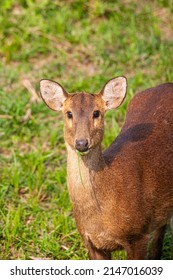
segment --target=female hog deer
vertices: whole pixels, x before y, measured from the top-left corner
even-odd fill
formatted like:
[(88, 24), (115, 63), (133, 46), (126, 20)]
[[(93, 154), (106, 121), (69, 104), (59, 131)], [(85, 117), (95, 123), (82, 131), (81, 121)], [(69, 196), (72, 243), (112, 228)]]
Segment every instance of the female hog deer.
[[(84, 92), (77, 94), (68, 94), (60, 84), (47, 80), (40, 81), (41, 96), (50, 109), (63, 112), (65, 124), (64, 136), (68, 154), (67, 159), (67, 182), (77, 226), (88, 250), (90, 259), (109, 259), (112, 251), (120, 247), (126, 250), (128, 259), (147, 259), (147, 244), (151, 233), (153, 233), (153, 240), (151, 246), (150, 258), (157, 259), (161, 257), (162, 245), (166, 224), (173, 214), (173, 83), (166, 83), (139, 93), (133, 98), (128, 107), (125, 123), (119, 135), (106, 151), (102, 155), (101, 144), (104, 132), (104, 113), (109, 110), (117, 108), (125, 98), (127, 82), (125, 77), (118, 77), (109, 81), (98, 94), (88, 94)], [(79, 151), (81, 156), (80, 163), (78, 159)]]

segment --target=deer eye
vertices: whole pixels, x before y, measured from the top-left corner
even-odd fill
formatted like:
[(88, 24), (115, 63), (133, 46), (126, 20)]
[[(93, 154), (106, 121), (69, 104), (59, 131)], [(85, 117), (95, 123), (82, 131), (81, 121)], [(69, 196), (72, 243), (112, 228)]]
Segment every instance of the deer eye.
[(73, 115), (72, 116), (72, 112), (68, 111), (67, 110), (67, 115), (68, 119), (72, 119)]
[(93, 118), (98, 118), (100, 116), (100, 112), (101, 111), (97, 110), (93, 112)]

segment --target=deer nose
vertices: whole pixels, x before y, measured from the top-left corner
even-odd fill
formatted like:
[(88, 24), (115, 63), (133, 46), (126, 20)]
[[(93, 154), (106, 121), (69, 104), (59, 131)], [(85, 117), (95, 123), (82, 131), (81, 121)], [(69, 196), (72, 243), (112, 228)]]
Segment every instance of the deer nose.
[(76, 140), (75, 147), (78, 151), (83, 152), (87, 151), (89, 147), (88, 142), (88, 140), (86, 139), (79, 139), (81, 140)]

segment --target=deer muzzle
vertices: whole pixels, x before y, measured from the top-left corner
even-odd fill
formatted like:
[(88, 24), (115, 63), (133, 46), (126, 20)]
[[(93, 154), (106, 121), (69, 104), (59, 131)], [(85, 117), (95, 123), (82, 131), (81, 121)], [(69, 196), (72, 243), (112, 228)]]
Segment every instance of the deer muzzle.
[(75, 145), (76, 150), (82, 153), (87, 153), (89, 150), (89, 144), (87, 139), (78, 139), (80, 140), (76, 140)]

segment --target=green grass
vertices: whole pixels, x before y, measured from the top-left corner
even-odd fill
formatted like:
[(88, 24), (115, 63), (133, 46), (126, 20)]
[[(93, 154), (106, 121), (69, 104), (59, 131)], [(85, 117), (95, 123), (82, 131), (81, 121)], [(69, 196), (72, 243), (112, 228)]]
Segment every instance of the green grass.
[[(84, 90), (90, 92), (96, 92), (101, 89), (105, 82), (114, 76), (125, 75), (128, 79), (128, 93), (126, 101), (116, 112), (111, 112), (106, 115), (105, 137), (103, 147), (107, 147), (119, 132), (123, 122), (128, 102), (136, 91), (168, 81), (173, 81), (173, 73), (172, 69), (173, 61), (173, 0), (143, 1), (106, 1), (98, 0), (92, 1), (76, 0), (72, 1), (28, 0), (2, 0), (0, 4), (0, 101), (0, 215), (0, 259), (87, 259), (87, 254), (75, 225), (66, 185), (66, 152), (63, 137), (63, 123), (61, 115), (50, 112), (41, 101), (34, 101), (31, 94), (31, 85), (39, 93), (39, 80), (43, 78), (56, 80), (60, 83), (70, 92)], [(168, 230), (165, 240), (164, 259), (170, 259), (170, 235)], [(29, 91), (24, 79), (30, 82)], [(119, 257), (125, 258), (124, 252), (120, 252)]]

